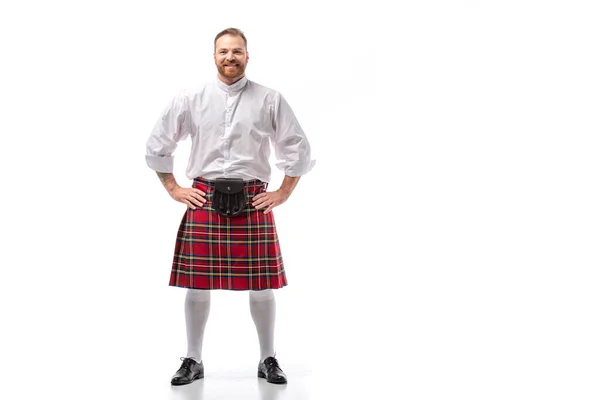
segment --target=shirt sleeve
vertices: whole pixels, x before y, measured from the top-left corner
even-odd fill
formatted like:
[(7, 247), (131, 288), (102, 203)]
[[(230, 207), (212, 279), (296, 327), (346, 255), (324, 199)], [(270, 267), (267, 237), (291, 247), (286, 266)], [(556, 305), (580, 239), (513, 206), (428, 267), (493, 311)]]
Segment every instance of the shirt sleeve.
[(307, 173), (314, 167), (316, 160), (311, 160), (311, 149), (307, 138), (296, 118), (290, 106), (281, 94), (277, 93), (275, 97), (273, 121), (274, 128), (273, 145), (277, 161), (275, 165), (287, 175), (294, 177), (303, 175)]
[(177, 142), (186, 138), (190, 133), (190, 114), (188, 97), (185, 91), (181, 91), (178, 95), (174, 97), (170, 104), (165, 107), (160, 118), (155, 125), (146, 143), (146, 162), (149, 167), (158, 172), (173, 173), (173, 153), (177, 146)]

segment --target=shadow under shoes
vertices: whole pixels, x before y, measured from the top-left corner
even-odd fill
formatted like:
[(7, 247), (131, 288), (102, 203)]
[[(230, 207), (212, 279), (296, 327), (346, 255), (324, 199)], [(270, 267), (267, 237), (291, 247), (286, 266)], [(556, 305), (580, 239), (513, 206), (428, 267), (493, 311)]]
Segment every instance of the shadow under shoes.
[(171, 384), (174, 385), (185, 385), (193, 382), (194, 380), (204, 378), (204, 368), (202, 362), (198, 363), (192, 358), (186, 358), (182, 357), (181, 360), (183, 361), (181, 366), (174, 376), (172, 377)]
[(280, 367), (278, 362), (275, 357), (267, 357), (263, 362), (259, 362), (258, 369), (258, 377), (266, 379), (269, 383), (279, 384), (283, 384), (287, 383), (287, 377)]

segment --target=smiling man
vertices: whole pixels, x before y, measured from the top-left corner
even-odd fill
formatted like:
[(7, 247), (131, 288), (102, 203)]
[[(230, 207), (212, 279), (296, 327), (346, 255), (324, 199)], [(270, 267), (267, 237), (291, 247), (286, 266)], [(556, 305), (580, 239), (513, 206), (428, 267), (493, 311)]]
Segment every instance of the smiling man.
[[(217, 78), (195, 88), (179, 92), (164, 110), (149, 137), (146, 148), (146, 163), (155, 170), (171, 198), (188, 206), (178, 230), (169, 285), (187, 289), (184, 307), (188, 349), (179, 369), (170, 381), (174, 385), (184, 385), (204, 377), (202, 350), (204, 331), (209, 314), (211, 290), (243, 290), (249, 292), (250, 312), (257, 330), (260, 348), (258, 376), (272, 383), (287, 383), (287, 378), (276, 359), (274, 349), (275, 305), (274, 290), (288, 285), (285, 272), (272, 210), (286, 201), (302, 176), (313, 168), (315, 161), (311, 159), (310, 145), (291, 108), (280, 93), (247, 79), (245, 71), (249, 58), (246, 36), (239, 29), (229, 28), (217, 34), (214, 43), (215, 48), (214, 59), (217, 70)], [(191, 188), (178, 186), (173, 174), (173, 154), (179, 141), (191, 138), (191, 151), (185, 175), (194, 182)], [(269, 161), (271, 144), (278, 160), (277, 167), (286, 173), (281, 187), (274, 191), (266, 191), (272, 173)]]
[(218, 71), (219, 79), (230, 86), (244, 76), (246, 67), (249, 57), (245, 46), (245, 42), (241, 36), (234, 36), (230, 34), (226, 34), (215, 40), (215, 61)]

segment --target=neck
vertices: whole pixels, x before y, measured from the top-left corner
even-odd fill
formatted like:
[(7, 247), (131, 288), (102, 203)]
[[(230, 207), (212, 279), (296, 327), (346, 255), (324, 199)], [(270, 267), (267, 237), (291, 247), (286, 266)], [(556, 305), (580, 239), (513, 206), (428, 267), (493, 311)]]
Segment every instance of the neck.
[(218, 79), (224, 83), (228, 85), (231, 85), (235, 83), (241, 79), (246, 75), (244, 74), (242, 75), (233, 79), (230, 79), (224, 76), (219, 73), (218, 75)]

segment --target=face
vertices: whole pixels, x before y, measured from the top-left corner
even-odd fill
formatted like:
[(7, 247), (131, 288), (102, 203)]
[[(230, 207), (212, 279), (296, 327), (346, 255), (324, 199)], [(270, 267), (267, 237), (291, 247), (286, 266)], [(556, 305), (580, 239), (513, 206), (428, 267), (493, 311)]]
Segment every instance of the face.
[(216, 47), (214, 55), (215, 63), (217, 67), (219, 76), (222, 80), (231, 84), (238, 80), (244, 76), (246, 66), (249, 59), (249, 56), (246, 50), (243, 39), (240, 37), (227, 34), (219, 38), (216, 43)]

